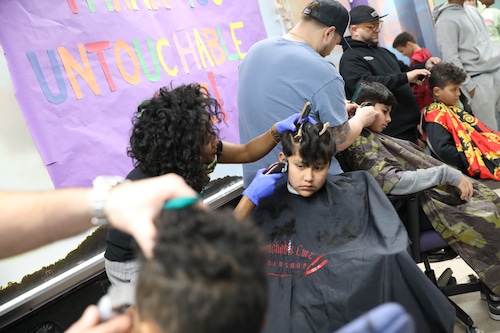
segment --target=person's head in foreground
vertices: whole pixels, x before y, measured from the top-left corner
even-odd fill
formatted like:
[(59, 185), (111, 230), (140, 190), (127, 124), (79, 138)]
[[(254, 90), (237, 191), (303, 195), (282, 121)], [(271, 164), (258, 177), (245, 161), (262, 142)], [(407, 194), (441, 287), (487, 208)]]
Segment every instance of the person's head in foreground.
[(141, 267), (137, 284), (136, 295), (138, 314), (136, 321), (140, 333), (257, 333), (262, 329), (267, 303), (267, 288), (265, 256), (259, 230), (250, 221), (236, 222), (229, 210), (209, 212), (193, 206), (184, 209), (164, 211), (156, 223), (158, 230), (157, 242), (154, 249), (153, 259), (144, 261)]
[(288, 182), (291, 187), (298, 194), (304, 197), (309, 197), (322, 188), (325, 183), (331, 161), (336, 151), (335, 142), (328, 129), (329, 123), (324, 124), (320, 123), (313, 124), (307, 121), (300, 125), (296, 132), (287, 131), (283, 133), (281, 144), (283, 148), (279, 155), (279, 161), (288, 163)]
[(464, 70), (450, 63), (442, 62), (441, 63), (434, 65), (431, 70), (431, 75), (429, 78), (429, 84), (434, 96), (435, 100), (443, 103), (448, 106), (458, 106), (461, 93), (460, 90), (461, 84), (466, 80), (466, 74)]
[(203, 164), (212, 162), (215, 158), (218, 141), (217, 137), (218, 133), (215, 123), (220, 122), (222, 118), (220, 107), (216, 99), (211, 98), (207, 90), (198, 84), (180, 85), (176, 88), (162, 87), (151, 99), (141, 102), (132, 120), (133, 126), (127, 155), (134, 160), (134, 165), (147, 175), (151, 177), (160, 175), (170, 172), (178, 174), (184, 178), (188, 184), (196, 190), (200, 192), (206, 180), (206, 169)]
[(397, 104), (397, 100), (389, 89), (379, 82), (360, 82), (361, 87), (360, 93), (357, 99), (361, 104), (366, 103), (370, 103), (378, 112), (373, 123), (369, 126), (367, 128), (376, 133), (381, 133), (387, 126), (391, 122), (391, 118), (390, 114), (393, 106)]

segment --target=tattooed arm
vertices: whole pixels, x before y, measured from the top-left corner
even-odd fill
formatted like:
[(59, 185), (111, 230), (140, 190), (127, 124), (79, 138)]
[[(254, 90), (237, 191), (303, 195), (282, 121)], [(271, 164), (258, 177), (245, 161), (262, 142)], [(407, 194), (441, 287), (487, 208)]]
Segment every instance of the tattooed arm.
[(344, 123), (338, 126), (334, 126), (329, 129), (333, 136), (334, 136), (338, 151), (342, 151), (348, 147), (354, 142), (361, 132), (363, 128), (369, 126), (374, 120), (377, 113), (373, 106), (365, 106), (357, 109), (355, 115), (350, 119)]

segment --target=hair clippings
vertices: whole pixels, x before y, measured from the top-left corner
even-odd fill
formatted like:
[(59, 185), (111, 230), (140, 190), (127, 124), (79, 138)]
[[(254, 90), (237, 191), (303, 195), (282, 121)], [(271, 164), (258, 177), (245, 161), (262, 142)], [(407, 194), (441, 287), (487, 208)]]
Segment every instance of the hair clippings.
[(172, 210), (185, 208), (190, 206), (196, 203), (203, 198), (201, 194), (197, 195), (199, 196), (193, 197), (181, 197), (175, 198), (166, 202), (163, 207), (164, 210)]
[(330, 123), (328, 122), (327, 122), (323, 124), (323, 128), (322, 129), (319, 133), (318, 135), (320, 136), (325, 133), (328, 128), (330, 127)]

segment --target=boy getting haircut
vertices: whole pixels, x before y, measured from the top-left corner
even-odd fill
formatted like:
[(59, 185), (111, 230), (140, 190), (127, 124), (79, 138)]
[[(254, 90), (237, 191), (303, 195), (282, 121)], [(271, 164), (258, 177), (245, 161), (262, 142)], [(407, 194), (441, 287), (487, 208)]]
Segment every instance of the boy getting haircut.
[(139, 319), (143, 326), (156, 327), (155, 333), (230, 333), (236, 332), (251, 333), (258, 333), (263, 325), (267, 302), (267, 287), (263, 247), (258, 229), (250, 221), (236, 222), (229, 211), (217, 211), (209, 212), (192, 206), (184, 209), (164, 211), (156, 224), (158, 231), (156, 244), (152, 261), (143, 261), (139, 274), (137, 289), (137, 303)]
[(465, 81), (466, 77), (466, 73), (463, 69), (456, 66), (451, 63), (441, 63), (440, 65), (431, 69), (432, 74), (429, 79), (429, 83), (431, 88), (438, 87), (444, 89), (447, 85), (454, 84), (461, 85)]
[(455, 319), (455, 310), (444, 296), (419, 269), (407, 252), (408, 236), (394, 208), (373, 177), (365, 171), (357, 171), (335, 176), (328, 174), (328, 167), (335, 152), (334, 140), (328, 129), (328, 124), (304, 122), (295, 132), (284, 132), (281, 142), (284, 150), (278, 155), (281, 162), (288, 161), (287, 173), (282, 175), (286, 180), (269, 191), (263, 184), (276, 174), (258, 174), (243, 194), (250, 189), (258, 191), (264, 189), (268, 196), (261, 196), (253, 212), (253, 219), (260, 227), (263, 233), (267, 258), (267, 270), (269, 286), (269, 302), (268, 319), (261, 333), (332, 332), (379, 304), (390, 302), (400, 303), (414, 317), (418, 332), (452, 332)]
[(464, 70), (451, 63), (442, 62), (434, 66), (431, 70), (430, 83), (434, 97), (434, 102), (427, 107), (424, 113), (422, 127), (427, 137), (427, 142), (433, 156), (448, 164), (457, 168), (467, 175), (477, 178), (500, 180), (500, 134), (488, 127), (497, 124), (485, 124), (469, 112), (466, 108), (462, 108), (459, 103), (461, 92), (461, 84), (465, 81), (466, 77)]
[[(391, 101), (384, 95), (392, 94), (385, 86), (376, 82), (364, 83), (362, 87), (358, 103), (370, 101), (379, 113), (373, 123), (364, 129), (356, 141), (347, 149), (341, 152), (338, 158), (344, 171), (367, 170), (387, 195), (409, 195), (419, 192), (418, 201), (420, 208), (419, 220), (421, 230), (436, 230), (450, 246), (476, 273), (484, 284), (495, 294), (500, 295), (500, 264), (498, 260), (500, 231), (498, 227), (500, 220), (500, 198), (485, 185), (464, 175), (458, 170), (445, 164), (429, 155), (420, 147), (408, 141), (395, 138), (383, 134), (381, 127), (374, 124), (390, 121), (390, 117), (384, 117), (383, 113), (391, 110)], [(460, 72), (448, 65), (436, 64), (433, 69), (431, 77), (448, 82), (460, 82)], [(435, 75), (439, 72), (451, 75)], [(444, 137), (449, 134), (445, 132)], [(456, 152), (456, 147), (452, 147)]]

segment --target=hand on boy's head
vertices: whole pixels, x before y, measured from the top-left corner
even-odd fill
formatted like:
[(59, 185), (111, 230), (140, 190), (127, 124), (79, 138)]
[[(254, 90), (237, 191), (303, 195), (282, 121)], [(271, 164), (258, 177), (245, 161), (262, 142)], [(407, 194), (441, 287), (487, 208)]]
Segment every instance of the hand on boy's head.
[(79, 320), (72, 325), (65, 333), (128, 333), (132, 332), (132, 318), (128, 315), (120, 315), (102, 323), (100, 323), (99, 318), (99, 312), (96, 306), (92, 305), (87, 308)]
[(420, 85), (422, 84), (422, 82), (419, 78), (419, 76), (423, 76), (422, 75), (426, 77), (430, 76), (431, 72), (429, 70), (425, 69), (416, 69), (405, 73), (407, 74), (408, 83), (412, 83)]
[(425, 67), (428, 71), (429, 70), (436, 64), (441, 62), (441, 59), (437, 57), (430, 57), (426, 62)]
[(276, 127), (277, 131), (281, 134), (286, 131), (296, 131), (296, 127), (295, 124), (300, 117), (301, 113), (295, 113), (287, 118), (276, 123)]
[(131, 182), (127, 182), (113, 188), (106, 203), (105, 212), (112, 226), (120, 230), (130, 234), (135, 238), (141, 249), (146, 257), (151, 257), (156, 231), (153, 221), (160, 213), (166, 201), (179, 197), (198, 197), (198, 193), (188, 186), (182, 177), (175, 174), (167, 174), (162, 176)]
[(363, 127), (367, 127), (371, 125), (374, 121), (379, 111), (377, 111), (374, 107), (374, 106), (369, 105), (371, 106), (364, 106), (357, 108), (355, 115), (355, 117), (360, 118), (361, 118), (363, 123)]
[(457, 187), (459, 189), (460, 193), (460, 197), (462, 200), (466, 200), (468, 201), (473, 195), (473, 186), (471, 181), (466, 177), (462, 175), (462, 179)]

